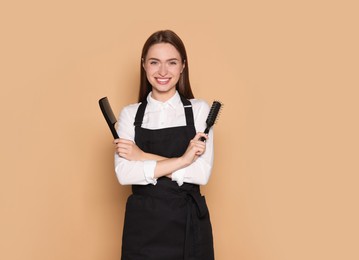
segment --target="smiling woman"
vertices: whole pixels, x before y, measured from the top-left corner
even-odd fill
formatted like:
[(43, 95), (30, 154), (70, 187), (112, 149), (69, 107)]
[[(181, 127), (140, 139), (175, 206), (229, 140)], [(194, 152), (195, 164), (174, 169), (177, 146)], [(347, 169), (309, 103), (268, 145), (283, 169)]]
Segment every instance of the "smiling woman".
[(176, 85), (185, 66), (181, 58), (179, 53), (174, 46), (168, 43), (159, 43), (154, 45), (149, 49), (144, 61), (143, 62), (143, 67), (146, 72), (147, 78), (152, 87), (152, 96), (156, 99), (161, 101), (165, 101), (172, 97), (176, 91)]
[[(144, 62), (150, 58), (154, 58), (153, 62), (158, 62), (158, 65), (160, 65), (160, 60), (157, 60), (161, 57), (153, 57), (147, 54), (158, 44), (161, 45), (166, 45), (171, 52), (174, 56), (169, 58), (178, 59), (177, 62), (182, 64), (182, 68), (181, 73), (177, 82), (176, 83), (176, 88), (184, 97), (189, 98), (194, 98), (192, 91), (190, 82), (189, 77), (189, 70), (187, 54), (185, 47), (181, 39), (173, 32), (169, 30), (164, 31), (160, 31), (153, 34), (148, 38), (143, 47), (141, 57), (141, 63), (140, 70), (141, 72), (140, 79), (139, 102), (143, 102), (147, 97), (147, 96), (152, 90), (152, 86), (148, 79), (148, 75), (145, 69)], [(158, 53), (157, 51), (156, 55), (165, 55), (162, 53)], [(157, 50), (159, 48), (154, 48)], [(166, 58), (162, 59), (164, 58), (161, 59), (166, 60)]]
[[(119, 182), (124, 185), (132, 185), (133, 194), (127, 199), (122, 248), (122, 260), (145, 260), (214, 259), (214, 253), (211, 223), (206, 202), (200, 191), (200, 186), (208, 182), (213, 164), (213, 133), (204, 134), (209, 107), (205, 101), (194, 99), (189, 81), (187, 56), (182, 40), (173, 32), (168, 30), (157, 32), (150, 36), (143, 48), (141, 60), (141, 81), (139, 99), (139, 103), (127, 106), (120, 113), (118, 133), (120, 138), (115, 140), (115, 169)], [(206, 142), (201, 142), (200, 137), (206, 138)]]

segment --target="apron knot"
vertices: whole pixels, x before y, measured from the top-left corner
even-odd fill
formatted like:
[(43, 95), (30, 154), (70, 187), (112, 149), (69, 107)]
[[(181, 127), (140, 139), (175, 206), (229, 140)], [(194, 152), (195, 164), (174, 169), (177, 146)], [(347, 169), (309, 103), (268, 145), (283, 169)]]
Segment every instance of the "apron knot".
[(205, 217), (208, 212), (208, 209), (206, 204), (205, 197), (203, 196), (198, 192), (190, 192), (186, 194), (194, 203), (196, 207), (197, 215), (200, 219), (201, 218)]
[[(205, 197), (201, 195), (198, 191), (186, 191), (187, 209), (186, 230), (185, 234), (184, 253), (184, 260), (190, 260), (190, 251), (194, 252), (195, 237), (198, 232), (199, 224), (200, 219), (204, 218), (208, 213), (208, 209), (206, 204)], [(192, 210), (193, 208), (196, 212), (197, 218)], [(193, 206), (190, 205), (195, 205)]]

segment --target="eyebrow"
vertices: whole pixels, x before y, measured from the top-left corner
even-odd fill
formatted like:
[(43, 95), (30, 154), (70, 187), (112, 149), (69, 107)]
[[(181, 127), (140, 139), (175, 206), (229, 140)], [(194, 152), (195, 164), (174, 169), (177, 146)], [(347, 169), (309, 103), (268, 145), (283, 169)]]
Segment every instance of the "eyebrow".
[[(175, 58), (171, 58), (169, 59), (165, 61), (179, 61), (179, 59)], [(148, 58), (148, 60), (162, 61), (160, 59), (154, 58)]]

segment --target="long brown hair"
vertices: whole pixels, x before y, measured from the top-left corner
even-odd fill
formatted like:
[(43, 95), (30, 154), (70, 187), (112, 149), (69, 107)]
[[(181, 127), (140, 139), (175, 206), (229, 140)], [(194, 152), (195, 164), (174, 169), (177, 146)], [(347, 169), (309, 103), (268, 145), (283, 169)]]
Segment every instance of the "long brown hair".
[(140, 68), (141, 66), (140, 79), (139, 102), (143, 102), (152, 89), (151, 85), (147, 78), (146, 73), (143, 67), (143, 62), (144, 62), (149, 49), (152, 45), (160, 43), (168, 43), (174, 46), (178, 51), (185, 66), (176, 85), (177, 91), (184, 97), (188, 99), (194, 98), (193, 92), (192, 92), (190, 84), (189, 77), (188, 60), (186, 50), (184, 44), (180, 38), (177, 34), (170, 30), (162, 30), (154, 33), (148, 38), (143, 47), (141, 57), (141, 61)]

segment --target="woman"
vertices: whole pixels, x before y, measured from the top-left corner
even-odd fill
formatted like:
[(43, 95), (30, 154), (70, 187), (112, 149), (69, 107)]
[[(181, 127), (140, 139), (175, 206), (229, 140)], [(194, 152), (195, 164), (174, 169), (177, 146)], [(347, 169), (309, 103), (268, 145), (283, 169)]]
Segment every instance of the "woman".
[[(212, 232), (209, 215), (205, 200), (201, 195), (199, 185), (205, 185), (209, 179), (213, 163), (213, 135), (211, 131), (208, 136), (198, 131), (204, 131), (209, 110), (208, 104), (201, 100), (194, 99), (189, 80), (188, 61), (185, 48), (181, 39), (173, 32), (169, 30), (155, 32), (150, 36), (144, 45), (141, 58), (141, 77), (139, 97), (139, 103), (127, 106), (120, 113), (118, 133), (120, 138), (115, 140), (115, 170), (120, 183), (124, 185), (132, 185), (133, 194), (127, 200), (122, 247), (122, 260), (162, 260), (197, 259), (209, 260), (214, 259)], [(199, 141), (201, 137), (207, 138), (205, 142)]]

